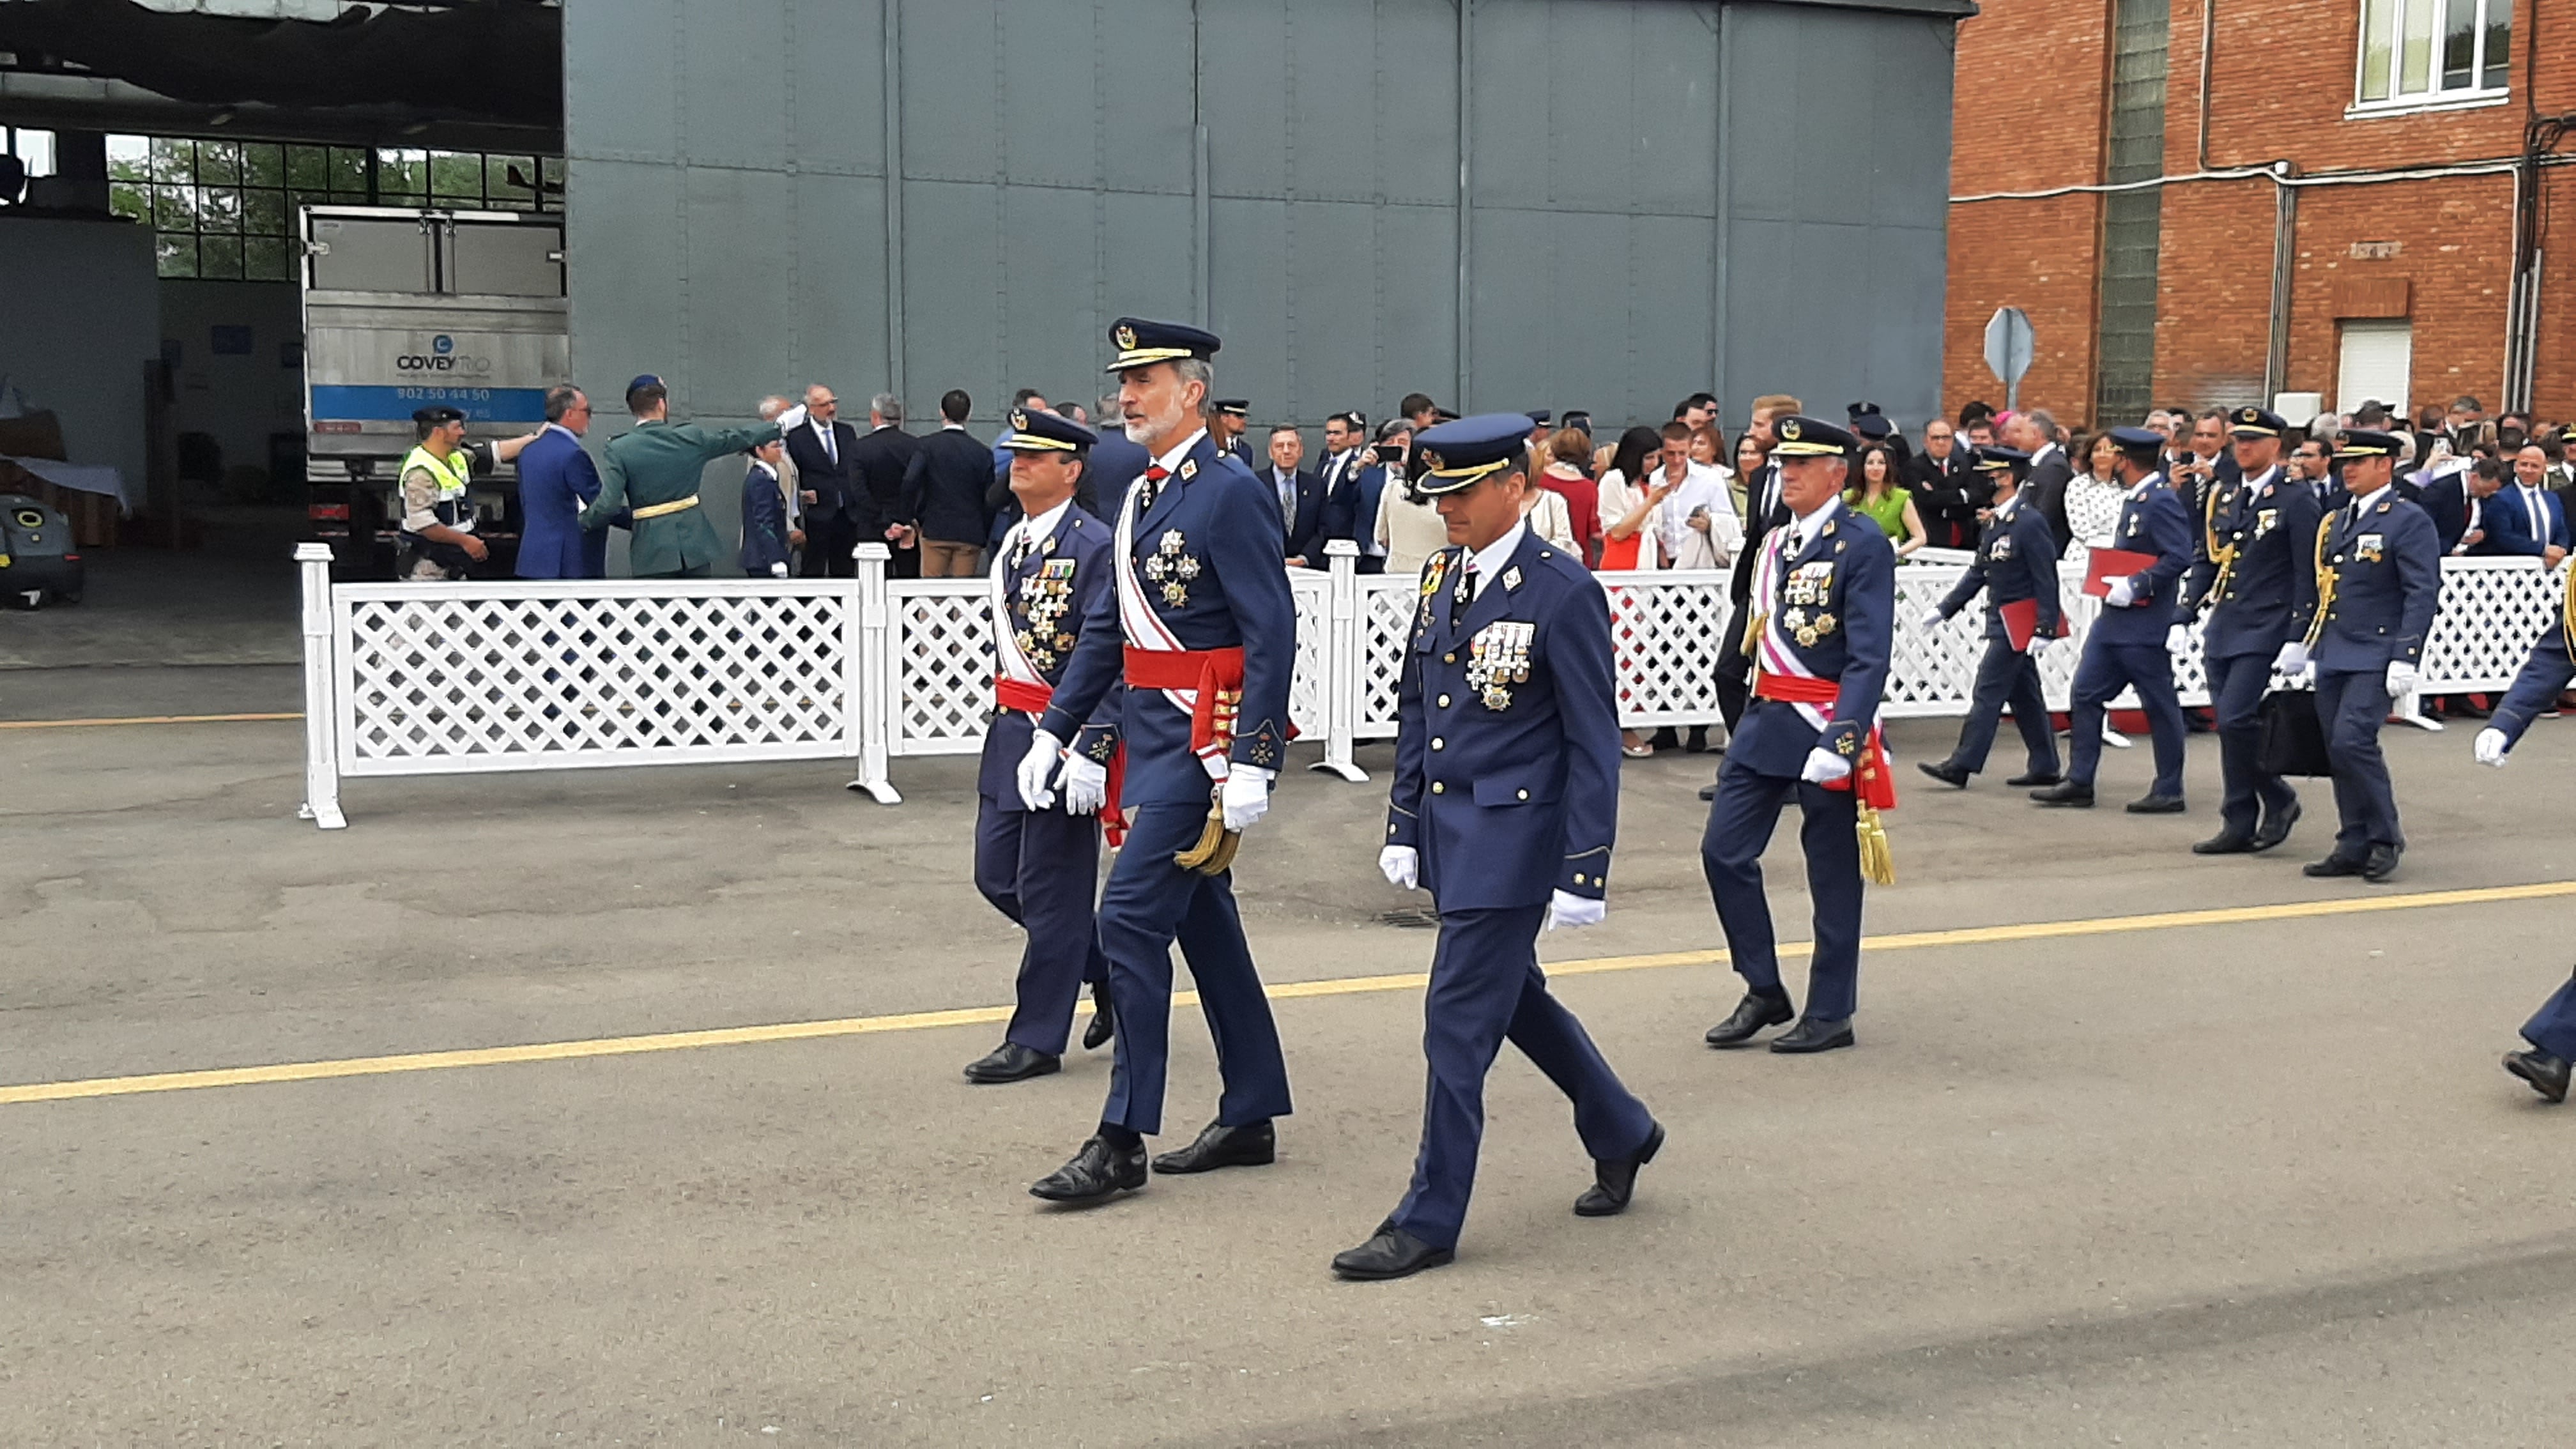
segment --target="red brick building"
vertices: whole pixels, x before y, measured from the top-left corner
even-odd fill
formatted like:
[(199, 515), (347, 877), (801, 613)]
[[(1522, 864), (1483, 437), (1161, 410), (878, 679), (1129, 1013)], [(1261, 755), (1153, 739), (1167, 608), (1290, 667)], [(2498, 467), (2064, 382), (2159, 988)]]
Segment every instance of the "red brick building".
[(2150, 405), (2224, 406), (2313, 392), (2332, 410), (2372, 397), (2416, 407), (2472, 393), (2490, 410), (2525, 406), (2547, 419), (2576, 420), (2576, 171), (2559, 166), (2559, 130), (2576, 128), (2576, 1), (2492, 0), (1985, 0), (1959, 30), (1944, 375), (1946, 405), (2005, 396), (1982, 359), (1984, 327), (1998, 306), (2020, 306), (2033, 320), (2039, 345), (2020, 397), (2071, 424), (2135, 422)]

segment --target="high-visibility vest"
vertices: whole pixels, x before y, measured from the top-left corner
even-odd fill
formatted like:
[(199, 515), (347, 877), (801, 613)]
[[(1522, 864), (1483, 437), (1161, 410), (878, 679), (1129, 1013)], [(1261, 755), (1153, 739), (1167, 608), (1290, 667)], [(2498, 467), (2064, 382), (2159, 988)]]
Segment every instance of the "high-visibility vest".
[(471, 465), (463, 448), (457, 448), (444, 460), (416, 445), (405, 457), (397, 475), (398, 482), (415, 470), (426, 470), (439, 481), (439, 490), (433, 502), (433, 511), (439, 524), (464, 532), (474, 531), (474, 513), (467, 501)]

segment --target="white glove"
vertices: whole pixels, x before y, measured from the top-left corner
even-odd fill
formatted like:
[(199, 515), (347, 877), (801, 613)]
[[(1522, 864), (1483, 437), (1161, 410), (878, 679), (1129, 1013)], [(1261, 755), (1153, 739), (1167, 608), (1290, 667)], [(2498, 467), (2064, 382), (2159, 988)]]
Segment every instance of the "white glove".
[(1061, 783), (1065, 807), (1070, 814), (1085, 816), (1098, 814), (1106, 802), (1107, 784), (1107, 766), (1077, 754), (1067, 754), (1064, 759)]
[(1411, 890), (1418, 888), (1419, 855), (1416, 847), (1391, 845), (1382, 849), (1379, 861), (1381, 871), (1388, 883), (1400, 889)]
[(1546, 929), (1568, 928), (1573, 929), (1599, 924), (1606, 916), (1605, 900), (1579, 896), (1562, 890), (1552, 891)]
[(2294, 676), (2304, 672), (2309, 662), (2309, 651), (2306, 644), (2299, 640), (2289, 640), (2282, 645), (2271, 666), (2275, 673)]
[(1049, 808), (1055, 799), (1049, 784), (1063, 755), (1063, 743), (1046, 730), (1038, 729), (1033, 732), (1031, 744), (1016, 769), (1016, 783), (1024, 808), (1033, 812)]
[(2069, 642), (2065, 635), (2043, 635), (2035, 630), (2025, 651), (2034, 659), (2043, 658), (2061, 645)]
[(2413, 692), (2419, 677), (2418, 667), (2412, 661), (2394, 660), (2387, 666), (2386, 689), (2392, 700)]
[(773, 578), (784, 579), (789, 577), (789, 571), (787, 566), (783, 561), (770, 565), (770, 573)]
[(1920, 626), (1927, 631), (1936, 628), (1945, 623), (1947, 617), (1937, 605), (1926, 609), (1920, 617)]
[(2129, 576), (2116, 576), (2108, 581), (2106, 600), (2108, 606), (2118, 608), (2131, 607), (2136, 597), (2134, 586)]
[(2507, 736), (2500, 730), (2491, 727), (2482, 730), (2473, 740), (2473, 757), (2479, 764), (2500, 768), (2506, 763), (2509, 747)]
[(1815, 748), (1810, 751), (1801, 772), (1801, 779), (1808, 783), (1823, 785), (1843, 779), (1852, 772), (1852, 762), (1824, 748)]
[(2189, 629), (2185, 624), (2177, 623), (2169, 627), (2165, 642), (2169, 653), (2180, 654), (2185, 652), (2189, 645)]
[(1267, 812), (1270, 781), (1266, 774), (1241, 765), (1232, 765), (1222, 786), (1221, 799), (1225, 829), (1240, 832), (1262, 819)]
[(775, 420), (776, 425), (782, 435), (804, 425), (808, 419), (807, 408), (802, 403), (791, 406), (781, 413)]

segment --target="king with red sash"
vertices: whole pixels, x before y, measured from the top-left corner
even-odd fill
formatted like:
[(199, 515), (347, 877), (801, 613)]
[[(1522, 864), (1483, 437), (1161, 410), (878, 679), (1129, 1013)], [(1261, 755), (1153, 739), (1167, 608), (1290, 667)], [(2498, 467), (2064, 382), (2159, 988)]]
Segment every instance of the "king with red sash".
[(1126, 432), (1153, 460), (1124, 498), (1112, 542), (1113, 584), (1094, 601), (1018, 773), (1024, 798), (1046, 795), (1063, 748), (1112, 691), (1124, 686), (1120, 723), (1127, 758), (1119, 797), (1127, 816), (1126, 837), (1098, 907), (1117, 1025), (1115, 1065), (1098, 1132), (1060, 1169), (1031, 1188), (1048, 1202), (1093, 1203), (1146, 1184), (1144, 1137), (1161, 1132), (1173, 976), (1169, 950), (1176, 939), (1188, 960), (1214, 1040), (1224, 1086), (1215, 1118), (1189, 1147), (1154, 1158), (1153, 1170), (1167, 1175), (1272, 1161), (1275, 1119), (1291, 1110), (1283, 1055), (1232, 895), (1230, 868), (1239, 833), (1262, 817), (1288, 741), (1288, 695), (1295, 654), (1295, 605), (1280, 552), (1277, 502), (1241, 463), (1219, 453), (1203, 427), (1217, 338), (1193, 327), (1128, 318), (1112, 327)]
[[(1845, 507), (1840, 497), (1857, 440), (1842, 427), (1795, 415), (1777, 425), (1783, 497), (1793, 519), (1764, 538), (1748, 605), (1745, 652), (1754, 662), (1753, 696), (1728, 745), (1702, 847), (1703, 865), (1733, 964), (1748, 990), (1734, 1013), (1706, 1035), (1712, 1047), (1742, 1047), (1768, 1027), (1796, 1019), (1797, 1025), (1770, 1043), (1776, 1053), (1816, 1052), (1852, 1045), (1864, 877), (1885, 882), (1894, 876), (1879, 812), (1895, 806), (1893, 776), (1878, 719), (1893, 637), (1895, 551), (1875, 522)], [(1774, 933), (1759, 865), (1785, 798), (1794, 791), (1802, 810), (1801, 840), (1814, 910), (1814, 944), (1805, 1012), (1801, 1017), (1780, 977)]]
[(1002, 1045), (964, 1070), (978, 1085), (1014, 1082), (1058, 1071), (1083, 985), (1089, 984), (1095, 1008), (1083, 1045), (1094, 1049), (1109, 1040), (1115, 1018), (1094, 912), (1101, 835), (1118, 844), (1125, 822), (1117, 807), (1121, 763), (1118, 690), (1111, 690), (1087, 713), (1061, 754), (1061, 786), (1040, 803), (1023, 800), (1015, 775), (1096, 606), (1112, 593), (1111, 530), (1072, 500), (1094, 433), (1054, 414), (1021, 410), (1011, 417), (1012, 486), (1026, 516), (1005, 535), (989, 577), (989, 604), (996, 664), (994, 711), (979, 769), (975, 877), (979, 892), (1027, 933), (1014, 991), (1016, 1004)]

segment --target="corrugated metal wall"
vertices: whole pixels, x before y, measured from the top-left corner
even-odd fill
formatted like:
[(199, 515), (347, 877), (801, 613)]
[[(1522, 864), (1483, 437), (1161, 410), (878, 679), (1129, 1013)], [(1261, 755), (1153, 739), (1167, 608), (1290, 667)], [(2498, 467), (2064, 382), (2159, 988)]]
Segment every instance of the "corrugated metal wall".
[[(966, 387), (983, 419), (1023, 384), (1064, 400), (1098, 393), (1106, 323), (1120, 313), (1206, 319), (1224, 337), (1219, 392), (1250, 396), (1256, 417), (1310, 423), (1341, 407), (1383, 416), (1410, 389), (1469, 410), (1580, 406), (1606, 419), (1663, 420), (1675, 398), (1710, 387), (1736, 418), (1755, 391), (1794, 389), (1820, 410), (1866, 395), (1911, 422), (1937, 399), (1948, 165), (1951, 18), (1814, 4), (1697, 4), (1666, 0), (1471, 0), (1467, 13), (1437, 0), (911, 0), (683, 0), (570, 0), (566, 6), (568, 201), (576, 366), (585, 383), (610, 393), (636, 371), (664, 373), (684, 414), (739, 417), (757, 394), (822, 379), (852, 403), (891, 383), (920, 419), (948, 386)], [(1461, 35), (1468, 99), (1461, 145)]]

